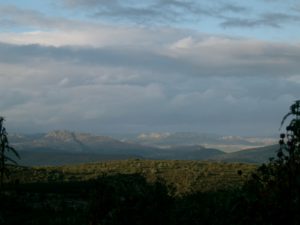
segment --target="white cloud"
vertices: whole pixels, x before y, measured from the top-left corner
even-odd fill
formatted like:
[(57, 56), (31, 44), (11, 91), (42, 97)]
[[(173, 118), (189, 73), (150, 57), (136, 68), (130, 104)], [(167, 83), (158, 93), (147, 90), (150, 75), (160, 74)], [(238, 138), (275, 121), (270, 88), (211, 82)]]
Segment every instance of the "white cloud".
[(300, 75), (293, 75), (291, 76), (286, 78), (286, 80), (291, 82), (298, 83), (300, 84)]
[(195, 45), (195, 43), (194, 39), (190, 36), (188, 37), (186, 37), (175, 42), (176, 43), (171, 44), (170, 48), (175, 50), (177, 49), (181, 50), (179, 49), (191, 49), (191, 47)]
[(64, 78), (60, 81), (59, 81), (58, 85), (60, 86), (64, 86), (68, 85), (70, 81), (69, 80), (68, 78)]

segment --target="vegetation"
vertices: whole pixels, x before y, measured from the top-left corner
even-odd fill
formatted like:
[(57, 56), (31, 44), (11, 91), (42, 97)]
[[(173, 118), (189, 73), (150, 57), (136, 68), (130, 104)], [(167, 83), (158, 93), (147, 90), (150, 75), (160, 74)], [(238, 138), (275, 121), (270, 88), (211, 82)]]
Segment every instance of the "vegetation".
[(13, 163), (16, 164), (16, 163), (13, 159), (8, 156), (8, 153), (11, 152), (17, 157), (19, 158), (19, 155), (15, 149), (9, 145), (9, 142), (7, 137), (7, 133), (3, 123), (4, 123), (4, 118), (2, 117), (0, 117), (0, 191), (1, 191), (3, 187), (4, 176), (5, 174), (8, 178), (9, 172), (8, 165), (9, 163)]
[(280, 147), (278, 151), (276, 159), (272, 158), (268, 164), (264, 164), (257, 169), (257, 170), (247, 182), (242, 189), (243, 196), (240, 200), (243, 204), (245, 211), (236, 212), (236, 214), (243, 214), (244, 221), (240, 224), (300, 224), (300, 101), (296, 101), (290, 108), (290, 112), (284, 116), (281, 125), (282, 126), (287, 118), (291, 116), (293, 117), (286, 129), (286, 134), (281, 134), (279, 143)]
[[(254, 225), (270, 225), (283, 224), (296, 225), (300, 224), (300, 100), (291, 106), (291, 111), (283, 118), (283, 124), (289, 115), (293, 117), (286, 129), (286, 133), (280, 135), (279, 148), (277, 157), (270, 159), (269, 163), (257, 167), (253, 165), (191, 161), (164, 161), (136, 160), (116, 161), (69, 166), (51, 167), (30, 167), (11, 166), (12, 177), (6, 180), (6, 189), (0, 196), (0, 224), (42, 224), (51, 225), (64, 224), (80, 225), (84, 224), (97, 225), (150, 225), (154, 224), (175, 225)], [(18, 218), (14, 215), (18, 211)]]
[[(15, 167), (11, 178), (8, 182), (13, 183), (17, 182), (24, 184), (32, 183), (65, 182), (78, 182), (82, 181), (95, 180), (105, 175), (128, 174), (141, 174), (149, 182), (154, 182), (157, 180), (165, 180), (168, 185), (173, 185), (176, 189), (175, 194), (180, 195), (185, 194), (190, 192), (220, 190), (242, 185), (246, 179), (248, 174), (254, 170), (257, 166), (252, 164), (230, 163), (220, 163), (196, 161), (150, 160), (141, 160), (137, 159), (133, 160), (107, 161), (107, 162), (72, 165), (53, 167)], [(237, 173), (238, 170), (244, 170), (244, 175), (240, 177)]]
[[(206, 210), (222, 212), (224, 205), (231, 195), (232, 190), (242, 186), (248, 176), (257, 166), (251, 165), (234, 163), (220, 163), (193, 161), (166, 161), (144, 160), (126, 160), (56, 167), (36, 167), (32, 168), (16, 166), (10, 168), (12, 175), (10, 179), (6, 179), (6, 194), (2, 195), (2, 212), (7, 224), (13, 224), (22, 221), (22, 224), (145, 224), (195, 224), (191, 221), (199, 220), (208, 224), (215, 218)], [(22, 212), (18, 218), (12, 216), (12, 210)], [(241, 169), (245, 172), (242, 176), (237, 173)]]

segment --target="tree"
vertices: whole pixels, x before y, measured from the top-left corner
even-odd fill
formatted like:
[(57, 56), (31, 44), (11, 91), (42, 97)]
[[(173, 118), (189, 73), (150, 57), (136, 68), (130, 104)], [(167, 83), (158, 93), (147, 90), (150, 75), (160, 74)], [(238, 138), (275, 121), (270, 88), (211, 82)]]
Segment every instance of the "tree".
[(10, 146), (8, 139), (6, 130), (4, 126), (4, 118), (2, 117), (0, 117), (0, 189), (4, 188), (3, 187), (4, 176), (7, 176), (7, 178), (9, 174), (9, 170), (8, 166), (10, 163), (17, 164), (16, 161), (9, 157), (8, 155), (10, 152), (18, 158), (20, 158), (20, 157), (18, 153), (14, 148)]
[(276, 158), (272, 158), (268, 164), (261, 165), (246, 184), (243, 191), (243, 198), (238, 200), (243, 203), (243, 207), (242, 212), (238, 212), (244, 220), (240, 224), (294, 224), (292, 225), (300, 224), (300, 100), (298, 100), (290, 106), (290, 110), (283, 118), (281, 122), (281, 128), (288, 117), (292, 116), (292, 118), (286, 128), (286, 132), (281, 134), (280, 133), (279, 148)]

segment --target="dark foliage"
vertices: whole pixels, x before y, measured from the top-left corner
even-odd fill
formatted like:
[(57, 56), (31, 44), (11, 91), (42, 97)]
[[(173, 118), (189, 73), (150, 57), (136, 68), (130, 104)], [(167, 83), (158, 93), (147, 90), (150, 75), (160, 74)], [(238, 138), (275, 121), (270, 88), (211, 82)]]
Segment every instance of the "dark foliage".
[(281, 134), (279, 144), (280, 146), (277, 154), (277, 158), (272, 158), (268, 164), (264, 164), (259, 167), (242, 189), (241, 196), (236, 200), (240, 206), (236, 208), (235, 215), (241, 219), (239, 224), (290, 224), (295, 225), (300, 224), (300, 116), (300, 101), (296, 101), (291, 107), (289, 113), (285, 115), (282, 121), (281, 126), (283, 125), (288, 116), (294, 116), (286, 128), (286, 134)]
[(138, 174), (132, 174), (126, 175), (118, 174), (111, 176), (104, 176), (98, 179), (96, 183), (97, 187), (94, 197), (92, 201), (90, 214), (91, 216), (91, 224), (94, 225), (98, 224), (109, 225), (126, 225), (143, 224), (147, 225), (154, 224), (170, 224), (171, 208), (173, 200), (170, 194), (171, 188), (166, 186), (166, 185), (161, 179), (153, 183), (148, 183), (144, 177)]
[(8, 139), (6, 130), (3, 123), (4, 123), (4, 118), (2, 117), (0, 117), (0, 191), (1, 191), (3, 187), (4, 175), (9, 176), (9, 173), (8, 164), (11, 163), (17, 164), (15, 160), (8, 156), (9, 153), (15, 154), (14, 155), (19, 158), (19, 154), (17, 152), (14, 148), (10, 146)]

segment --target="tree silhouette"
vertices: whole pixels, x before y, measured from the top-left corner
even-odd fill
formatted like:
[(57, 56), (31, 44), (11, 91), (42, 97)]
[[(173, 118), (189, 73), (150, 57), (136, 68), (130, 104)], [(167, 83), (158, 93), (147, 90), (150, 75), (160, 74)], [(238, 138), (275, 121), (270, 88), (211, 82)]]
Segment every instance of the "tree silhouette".
[(290, 106), (290, 111), (283, 117), (280, 128), (282, 127), (288, 117), (292, 117), (292, 118), (286, 128), (286, 132), (281, 134), (280, 133), (279, 148), (276, 158), (271, 158), (269, 163), (261, 165), (256, 172), (252, 174), (252, 177), (244, 187), (244, 196), (242, 201), (244, 206), (243, 213), (242, 211), (244, 220), (240, 224), (294, 224), (292, 225), (300, 224), (300, 100), (298, 100)]
[(4, 118), (2, 117), (0, 117), (0, 191), (3, 187), (4, 176), (7, 176), (7, 178), (9, 174), (9, 170), (8, 166), (10, 163), (17, 164), (16, 161), (9, 157), (8, 154), (10, 152), (18, 158), (20, 158), (19, 154), (18, 153), (14, 148), (10, 146), (8, 139), (6, 130), (4, 126)]

